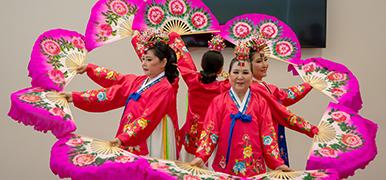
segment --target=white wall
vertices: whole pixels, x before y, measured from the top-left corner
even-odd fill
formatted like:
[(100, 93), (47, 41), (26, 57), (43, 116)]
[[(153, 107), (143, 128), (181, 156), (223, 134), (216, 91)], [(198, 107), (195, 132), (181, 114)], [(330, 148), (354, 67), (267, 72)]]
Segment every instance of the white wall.
[[(1, 104), (0, 147), (0, 175), (1, 179), (55, 179), (49, 168), (50, 149), (55, 140), (52, 135), (35, 132), (31, 127), (26, 127), (11, 120), (7, 115), (10, 105), (9, 93), (30, 86), (27, 70), (30, 53), (34, 42), (40, 33), (52, 28), (62, 28), (84, 32), (90, 9), (95, 1), (66, 0), (68, 1), (37, 0), (35, 1), (1, 1), (0, 14), (1, 26), (0, 30), (1, 48), (0, 56), (2, 69), (0, 73), (1, 87), (0, 100)], [(384, 56), (386, 37), (386, 13), (384, 9), (386, 1), (382, 0), (332, 0), (328, 2), (327, 33), (327, 49), (303, 49), (303, 58), (321, 56), (344, 64), (359, 78), (364, 106), (361, 115), (378, 123), (380, 127), (378, 133), (378, 157), (364, 170), (358, 170), (356, 176), (349, 179), (378, 179), (386, 176), (385, 167), (385, 135), (384, 130), (386, 113), (383, 104), (386, 100), (383, 93), (386, 89), (384, 68), (386, 64)], [(130, 73), (141, 74), (138, 61), (127, 39), (95, 50), (89, 54), (88, 61), (104, 66), (110, 67), (124, 73)], [(113, 139), (122, 109), (104, 113), (89, 113), (73, 108), (73, 114), (77, 121), (78, 133), (103, 139)], [(316, 125), (328, 103), (328, 98), (313, 90), (303, 101), (290, 108)], [(291, 166), (296, 169), (304, 169), (306, 159), (310, 146), (310, 139), (298, 134), (287, 131)], [(282, 87), (289, 86), (299, 82), (299, 78), (291, 76), (286, 70), (286, 65), (272, 61), (267, 80)], [(97, 88), (87, 77), (79, 76), (74, 79), (65, 90), (70, 91)], [(186, 111), (185, 99), (186, 85), (181, 81), (179, 95), (179, 110), (180, 120), (184, 119)], [(207, 49), (191, 49), (193, 56), (199, 65), (200, 56)], [(231, 49), (227, 49), (224, 53), (227, 60), (231, 59)]]

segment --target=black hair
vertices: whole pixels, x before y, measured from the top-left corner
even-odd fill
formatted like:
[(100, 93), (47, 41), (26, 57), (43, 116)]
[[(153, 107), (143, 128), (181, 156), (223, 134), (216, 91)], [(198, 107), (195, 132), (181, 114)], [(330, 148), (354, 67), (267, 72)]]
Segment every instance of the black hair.
[(211, 83), (215, 81), (217, 77), (217, 74), (221, 69), (223, 67), (224, 61), (223, 55), (219, 52), (217, 51), (209, 50), (202, 56), (201, 65), (201, 66), (203, 70), (201, 72), (200, 70), (201, 77), (200, 81), (205, 84), (207, 84)]
[(165, 58), (166, 58), (167, 62), (165, 66), (165, 75), (169, 82), (172, 83), (174, 82), (175, 78), (179, 76), (179, 73), (177, 69), (177, 60), (175, 51), (168, 45), (162, 42), (156, 42), (153, 46), (149, 48), (154, 54), (156, 56), (161, 60)]

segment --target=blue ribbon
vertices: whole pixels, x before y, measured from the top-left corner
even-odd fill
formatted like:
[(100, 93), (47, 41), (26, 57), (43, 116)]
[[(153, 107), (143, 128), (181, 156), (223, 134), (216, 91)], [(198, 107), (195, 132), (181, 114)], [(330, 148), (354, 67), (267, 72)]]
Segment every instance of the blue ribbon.
[(132, 98), (134, 101), (138, 101), (138, 99), (142, 96), (140, 95), (142, 94), (135, 92), (131, 94), (130, 95), (127, 100), (126, 105)]
[(253, 120), (252, 119), (251, 115), (244, 114), (240, 112), (236, 113), (238, 114), (231, 114), (230, 116), (232, 120), (230, 130), (230, 134), (228, 140), (228, 144), (226, 158), (226, 165), (227, 165), (229, 161), (230, 152), (231, 142), (232, 144), (233, 131), (235, 124), (236, 120), (238, 120), (238, 119), (245, 123), (249, 123)]

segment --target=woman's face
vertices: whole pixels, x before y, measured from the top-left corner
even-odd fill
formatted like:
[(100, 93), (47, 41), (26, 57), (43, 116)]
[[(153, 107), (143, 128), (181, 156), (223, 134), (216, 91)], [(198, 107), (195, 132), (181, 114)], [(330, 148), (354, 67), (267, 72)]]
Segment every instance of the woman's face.
[(245, 92), (249, 87), (251, 83), (252, 79), (251, 65), (250, 62), (246, 61), (238, 61), (233, 64), (230, 72), (229, 79), (231, 85), (233, 89), (237, 92)]
[(165, 58), (162, 60), (161, 60), (154, 54), (153, 50), (149, 50), (143, 55), (142, 60), (142, 67), (145, 74), (151, 78), (154, 78), (165, 70), (165, 68), (167, 61)]
[(260, 53), (255, 53), (253, 56), (252, 64), (253, 72), (253, 77), (258, 80), (262, 80), (263, 78), (267, 76), (267, 72), (269, 64), (268, 58), (263, 55), (259, 54)]

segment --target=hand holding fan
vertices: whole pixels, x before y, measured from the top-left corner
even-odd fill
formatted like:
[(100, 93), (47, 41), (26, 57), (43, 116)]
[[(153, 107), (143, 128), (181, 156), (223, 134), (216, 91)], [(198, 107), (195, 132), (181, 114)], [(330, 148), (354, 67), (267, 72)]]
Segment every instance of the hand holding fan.
[(53, 29), (45, 32), (39, 36), (33, 48), (30, 61), (28, 67), (29, 75), (32, 79), (31, 83), (33, 87), (39, 87), (60, 91), (66, 86), (77, 73), (77, 69), (85, 62), (87, 51), (85, 47), (84, 37), (80, 34), (76, 32), (62, 29)]
[(283, 61), (288, 63), (292, 63), (296, 62), (296, 60), (301, 58), (301, 53), (300, 44), (295, 34), (290, 27), (283, 22), (272, 16), (261, 14), (245, 14), (240, 16), (235, 17), (220, 27), (220, 34), (223, 38), (236, 45), (239, 42), (254, 42), (255, 45), (265, 45), (261, 49), (267, 57)]
[(72, 118), (71, 112), (66, 98), (59, 93), (55, 91), (45, 90), (39, 87), (33, 88), (28, 88), (15, 92), (11, 96), (11, 108), (8, 115), (16, 121), (28, 125), (33, 126), (36, 130), (45, 132), (50, 131), (58, 138), (76, 130), (76, 126)]
[(362, 106), (362, 101), (360, 93), (358, 81), (352, 72), (347, 68), (345, 66), (326, 59), (320, 58), (311, 58), (303, 61), (299, 61), (295, 68), (305, 82), (308, 82), (312, 86), (328, 96), (332, 99), (337, 103), (342, 104), (352, 109), (357, 112)]
[(324, 169), (333, 168), (337, 170), (340, 178), (346, 178), (353, 175), (356, 170), (360, 168), (365, 168), (366, 165), (375, 158), (377, 151), (375, 139), (377, 130), (377, 125), (369, 120), (363, 118), (348, 108), (341, 105), (330, 103), (319, 124), (319, 134), (314, 137), (314, 141), (307, 163), (306, 169)]
[(96, 2), (91, 11), (91, 15), (88, 23), (85, 36), (86, 42), (86, 46), (89, 51), (92, 51), (93, 49), (131, 36), (133, 32), (132, 27), (134, 16), (137, 12), (144, 2), (143, 0), (100, 0)]
[(204, 33), (219, 32), (219, 24), (215, 16), (211, 12), (209, 8), (200, 0), (152, 0), (145, 3), (144, 7), (139, 10), (134, 19), (133, 24), (133, 29), (141, 31), (152, 29), (161, 30), (167, 32), (175, 32), (181, 35), (195, 34)]

